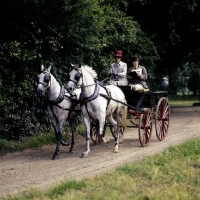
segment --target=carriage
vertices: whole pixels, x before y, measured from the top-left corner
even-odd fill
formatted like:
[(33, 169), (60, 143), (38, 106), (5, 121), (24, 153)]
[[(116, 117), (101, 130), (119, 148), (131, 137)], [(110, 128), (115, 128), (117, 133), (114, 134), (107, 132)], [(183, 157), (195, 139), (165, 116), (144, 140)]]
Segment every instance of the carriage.
[[(126, 98), (128, 108), (127, 119), (129, 119), (129, 127), (133, 128), (137, 128), (138, 130), (139, 141), (142, 147), (145, 147), (149, 145), (152, 134), (153, 126), (153, 120), (155, 125), (155, 130), (157, 138), (161, 141), (165, 139), (168, 133), (170, 113), (170, 108), (168, 102), (167, 91), (161, 91), (149, 89), (145, 89), (141, 91), (135, 91), (131, 90), (131, 86), (118, 86), (123, 92)], [(97, 134), (98, 125), (93, 120), (92, 124), (91, 137), (92, 141), (96, 144), (102, 140)], [(106, 128), (108, 125), (110, 128), (110, 130), (114, 138), (116, 138), (116, 134), (111, 124), (106, 123), (103, 132), (103, 136), (105, 136)], [(120, 137), (122, 138), (124, 134), (125, 128), (121, 126), (120, 131)], [(149, 82), (152, 82), (151, 78), (149, 76)], [(149, 84), (151, 88), (153, 84)], [(106, 95), (105, 98), (109, 98)]]
[[(86, 129), (86, 150), (80, 157), (87, 157), (90, 151), (90, 137), (95, 144), (102, 140), (107, 143), (108, 141), (105, 137), (106, 124), (109, 124), (112, 134), (115, 139), (114, 152), (119, 152), (119, 144), (125, 130), (127, 118), (127, 107), (129, 108), (128, 115), (131, 116), (131, 122), (134, 127), (138, 128), (139, 139), (142, 146), (146, 146), (149, 144), (152, 132), (153, 119), (155, 119), (156, 134), (159, 140), (164, 140), (168, 132), (170, 111), (167, 98), (167, 93), (164, 91), (153, 91), (149, 90), (145, 91), (141, 91), (139, 100), (136, 95), (130, 88), (130, 86), (119, 87), (112, 85), (107, 85), (105, 86), (94, 80), (97, 76), (96, 72), (89, 66), (83, 66), (79, 63), (78, 65), (72, 65), (73, 69), (70, 73), (69, 81), (66, 87), (60, 84), (50, 72), (51, 67), (47, 68), (41, 67), (41, 73), (37, 78), (37, 87), (36, 92), (38, 96), (43, 96), (47, 95), (48, 99), (48, 110), (53, 128), (54, 128), (57, 141), (56, 148), (52, 158), (53, 160), (59, 158), (60, 144), (65, 146), (70, 144), (62, 141), (62, 134), (64, 127), (65, 121), (68, 120), (72, 131), (72, 136), (70, 150), (72, 152), (75, 144), (74, 140), (75, 126), (75, 117), (82, 113)], [(92, 119), (95, 123), (91, 123)]]
[[(108, 141), (105, 137), (105, 132), (107, 123), (109, 124), (112, 134), (115, 139), (115, 143), (113, 151), (116, 153), (119, 151), (120, 138), (121, 140), (126, 126), (127, 114), (127, 107), (128, 109), (128, 115), (132, 116), (131, 122), (134, 127), (138, 128), (139, 140), (142, 146), (148, 146), (152, 134), (153, 120), (155, 118), (155, 124), (156, 134), (159, 140), (164, 140), (167, 134), (169, 126), (169, 122), (170, 110), (167, 97), (167, 92), (163, 91), (158, 91), (144, 90), (136, 94), (130, 89), (130, 86), (120, 87), (113, 85), (104, 85), (96, 81), (97, 73), (92, 68), (86, 65), (82, 66), (80, 63), (76, 65), (71, 64), (73, 69), (69, 74), (69, 80), (67, 86), (68, 93), (73, 93), (76, 87), (81, 87), (81, 109), (86, 129), (86, 150), (81, 157), (86, 157), (90, 151), (90, 137), (95, 144), (102, 140), (107, 143)], [(137, 119), (137, 122), (132, 121)]]

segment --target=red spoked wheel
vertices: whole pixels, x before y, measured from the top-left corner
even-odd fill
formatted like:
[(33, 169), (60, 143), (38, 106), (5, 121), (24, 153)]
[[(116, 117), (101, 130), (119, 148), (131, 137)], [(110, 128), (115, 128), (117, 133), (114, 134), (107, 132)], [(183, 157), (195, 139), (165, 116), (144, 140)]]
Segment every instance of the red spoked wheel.
[(152, 134), (152, 115), (150, 109), (146, 108), (143, 110), (147, 111), (145, 113), (140, 115), (139, 126), (138, 128), (139, 140), (142, 146), (145, 147), (149, 145), (151, 136)]
[[(125, 127), (120, 126), (119, 135), (120, 133), (119, 137), (122, 138), (124, 135)], [(116, 133), (114, 128), (111, 124), (110, 126), (110, 129), (113, 137), (116, 139), (117, 139)]]
[(161, 141), (164, 140), (167, 135), (169, 126), (170, 109), (168, 102), (168, 99), (164, 97), (162, 97), (158, 102), (156, 109), (155, 120), (155, 126), (157, 138)]
[(91, 139), (95, 145), (96, 144), (97, 144), (102, 141), (102, 137), (106, 136), (105, 135), (106, 127), (106, 122), (103, 129), (102, 135), (100, 138), (98, 134), (99, 126), (97, 123), (93, 122), (92, 121), (91, 128), (91, 134), (90, 132)]

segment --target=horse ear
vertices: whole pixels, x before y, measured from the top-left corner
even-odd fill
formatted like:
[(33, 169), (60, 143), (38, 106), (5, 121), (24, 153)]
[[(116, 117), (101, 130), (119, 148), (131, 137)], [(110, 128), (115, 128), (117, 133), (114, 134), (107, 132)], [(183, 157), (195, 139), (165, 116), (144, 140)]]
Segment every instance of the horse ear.
[(51, 64), (48, 69), (49, 73), (51, 69)]
[(44, 65), (41, 65), (41, 71), (45, 70), (44, 69)]

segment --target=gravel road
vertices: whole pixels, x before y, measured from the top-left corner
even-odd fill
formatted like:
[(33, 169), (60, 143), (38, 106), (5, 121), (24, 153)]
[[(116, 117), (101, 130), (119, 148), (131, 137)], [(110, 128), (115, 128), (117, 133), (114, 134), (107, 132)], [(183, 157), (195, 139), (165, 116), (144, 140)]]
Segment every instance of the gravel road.
[(178, 145), (186, 141), (200, 136), (200, 125), (199, 121), (200, 117), (200, 107), (194, 106), (190, 106), (186, 107), (171, 107), (170, 124), (168, 135), (164, 141), (159, 141), (156, 136), (155, 127), (153, 130), (151, 142), (148, 147), (141, 147), (138, 138), (137, 128), (127, 128), (125, 132), (123, 144), (120, 144), (119, 153), (114, 153), (112, 152), (114, 145), (114, 140), (109, 133), (106, 137), (110, 139), (110, 143), (95, 145), (91, 142), (91, 152), (87, 158), (79, 158), (84, 150), (85, 152), (85, 139), (77, 134), (76, 137), (76, 145), (73, 153), (69, 154), (69, 147), (61, 147), (60, 158), (57, 160), (51, 160), (51, 158), (55, 149), (55, 145), (51, 146), (43, 146), (42, 148), (34, 149), (30, 149), (23, 152), (8, 154), (5, 156), (0, 157), (0, 197), (9, 194), (15, 194), (31, 188), (37, 188), (43, 190), (47, 189), (62, 181), (68, 180), (72, 178), (78, 180), (99, 175), (106, 172), (113, 170), (127, 163), (132, 163), (142, 159), (146, 156), (160, 153), (170, 146), (174, 145)]

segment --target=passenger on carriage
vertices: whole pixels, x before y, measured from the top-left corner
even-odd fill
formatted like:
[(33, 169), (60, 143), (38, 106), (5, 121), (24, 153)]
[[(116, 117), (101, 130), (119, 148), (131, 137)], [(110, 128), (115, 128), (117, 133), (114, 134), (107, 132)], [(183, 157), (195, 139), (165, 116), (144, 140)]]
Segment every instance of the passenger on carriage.
[(148, 87), (146, 83), (147, 77), (148, 79), (147, 72), (147, 71), (145, 67), (139, 65), (139, 59), (137, 55), (133, 55), (135, 56), (132, 56), (132, 67), (129, 69), (128, 74), (129, 85), (130, 85), (132, 90), (137, 91), (145, 91), (143, 90), (148, 88)]
[[(144, 96), (144, 91), (147, 90), (148, 92), (148, 87), (146, 83), (146, 81), (148, 77), (146, 68), (144, 66), (140, 66), (139, 63), (139, 59), (137, 55), (133, 55), (135, 56), (132, 56), (132, 66), (129, 70), (127, 74), (128, 82), (129, 80), (129, 85), (131, 89), (133, 92), (130, 93), (129, 97), (127, 97), (128, 104), (132, 105), (138, 108), (142, 105), (142, 103)], [(128, 111), (131, 113), (131, 110)]]
[(121, 50), (116, 50), (115, 55), (114, 53), (115, 63), (112, 63), (110, 67), (109, 74), (109, 75), (111, 78), (110, 84), (118, 86), (126, 86), (128, 85), (127, 74), (127, 65), (126, 63), (121, 61), (122, 57), (123, 57), (122, 52)]

